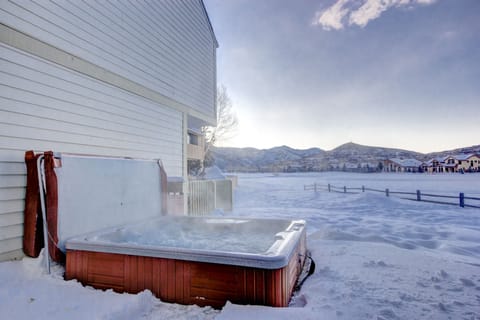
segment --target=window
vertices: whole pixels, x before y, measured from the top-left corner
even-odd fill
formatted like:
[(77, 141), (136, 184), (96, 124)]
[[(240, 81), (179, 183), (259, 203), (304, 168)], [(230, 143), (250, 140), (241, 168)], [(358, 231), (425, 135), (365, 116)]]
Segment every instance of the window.
[(188, 133), (188, 144), (196, 145), (200, 144), (199, 143), (198, 139), (199, 140), (197, 135), (190, 133)]

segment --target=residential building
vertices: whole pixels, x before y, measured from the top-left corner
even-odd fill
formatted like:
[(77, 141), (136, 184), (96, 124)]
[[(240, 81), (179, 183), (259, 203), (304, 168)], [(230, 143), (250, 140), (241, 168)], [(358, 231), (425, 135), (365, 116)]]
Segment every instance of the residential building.
[(457, 161), (456, 157), (452, 156), (447, 156), (445, 157), (444, 157), (442, 162), (444, 170), (444, 172), (450, 173), (457, 172), (458, 161)]
[(409, 159), (391, 158), (393, 159), (388, 159), (384, 161), (383, 171), (390, 172), (418, 172), (421, 170), (422, 162), (419, 161), (415, 159)]
[(444, 168), (443, 163), (444, 158), (443, 157), (440, 157), (432, 159), (428, 161), (427, 162), (427, 172), (430, 173), (439, 173), (444, 172)]
[(456, 159), (458, 163), (457, 167), (457, 171), (470, 172), (480, 172), (480, 154), (465, 154), (463, 155), (458, 155), (457, 154)]
[(444, 173), (467, 172), (480, 172), (480, 155), (476, 154), (459, 154), (459, 155), (440, 157), (435, 158), (428, 161), (424, 164), (422, 164), (426, 172), (433, 173)]

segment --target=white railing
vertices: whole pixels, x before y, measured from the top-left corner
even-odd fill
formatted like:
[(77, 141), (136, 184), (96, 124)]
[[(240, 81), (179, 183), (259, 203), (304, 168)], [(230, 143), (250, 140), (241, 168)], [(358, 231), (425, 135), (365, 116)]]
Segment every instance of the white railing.
[(188, 183), (188, 215), (197, 216), (208, 215), (216, 209), (222, 209), (226, 211), (231, 211), (233, 206), (233, 195), (232, 182), (229, 180), (190, 180)]

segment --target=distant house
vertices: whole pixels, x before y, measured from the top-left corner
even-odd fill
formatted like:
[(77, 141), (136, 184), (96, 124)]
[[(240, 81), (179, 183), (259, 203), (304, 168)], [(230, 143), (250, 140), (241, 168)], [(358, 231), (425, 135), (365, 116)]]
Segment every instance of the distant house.
[(22, 256), (23, 218), (26, 170), (23, 157), (26, 150), (53, 150), (58, 152), (161, 159), (169, 176), (187, 178), (187, 159), (202, 157), (200, 151), (187, 145), (201, 146), (200, 139), (189, 138), (189, 133), (197, 134), (202, 126), (216, 124), (216, 50), (218, 45), (202, 0), (176, 1), (81, 1), (64, 2), (11, 0), (2, 1), (0, 23), (1, 86), (0, 123), (0, 261)]
[(418, 172), (421, 170), (422, 162), (419, 161), (415, 159), (407, 159), (391, 158), (393, 159), (388, 159), (384, 161), (383, 171), (387, 172)]
[(450, 173), (457, 172), (458, 170), (458, 162), (455, 156), (447, 156), (445, 157), (444, 157), (442, 162), (444, 170), (444, 172)]
[(438, 157), (430, 160), (424, 164), (421, 166), (424, 167), (426, 172), (433, 173), (444, 173), (467, 172), (480, 172), (480, 155), (476, 154), (462, 154), (458, 155), (451, 155), (443, 157)]
[(462, 170), (468, 172), (480, 172), (480, 155), (478, 154), (464, 154), (462, 155), (458, 155), (457, 154), (456, 159), (458, 163), (457, 167), (457, 171), (461, 171)]
[(437, 157), (439, 158), (435, 158), (428, 161), (427, 162), (426, 168), (427, 168), (426, 172), (431, 173), (439, 173), (444, 172), (444, 158), (442, 157)]

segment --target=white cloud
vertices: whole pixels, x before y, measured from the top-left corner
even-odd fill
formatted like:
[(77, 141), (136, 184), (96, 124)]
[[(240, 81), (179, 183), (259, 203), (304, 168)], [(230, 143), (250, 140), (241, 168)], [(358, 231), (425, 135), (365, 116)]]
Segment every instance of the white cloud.
[(349, 25), (355, 24), (361, 27), (365, 27), (369, 21), (377, 18), (392, 5), (393, 0), (387, 1), (389, 0), (366, 0), (363, 5), (356, 10), (351, 12), (349, 19)]
[(322, 12), (317, 12), (315, 22), (314, 20), (314, 25), (321, 25), (325, 30), (329, 30), (333, 29), (338, 30), (343, 28), (342, 20), (349, 11), (349, 9), (342, 8), (350, 1), (348, 0), (338, 0), (335, 4), (330, 7)]
[(432, 4), (437, 1), (435, 0), (417, 0), (416, 2), (420, 4), (423, 4), (427, 5)]
[(406, 7), (411, 8), (417, 5), (430, 5), (438, 0), (337, 0), (333, 5), (322, 11), (316, 13), (314, 25), (321, 25), (324, 30), (338, 30), (343, 29), (347, 22), (344, 18), (348, 16), (348, 25), (357, 25), (364, 28), (370, 21), (379, 18), (383, 12), (393, 7)]

